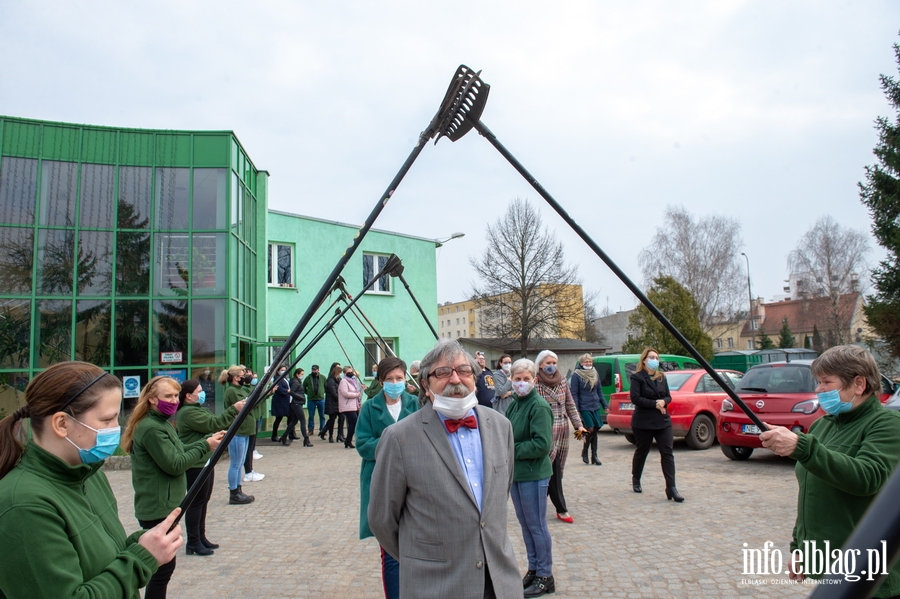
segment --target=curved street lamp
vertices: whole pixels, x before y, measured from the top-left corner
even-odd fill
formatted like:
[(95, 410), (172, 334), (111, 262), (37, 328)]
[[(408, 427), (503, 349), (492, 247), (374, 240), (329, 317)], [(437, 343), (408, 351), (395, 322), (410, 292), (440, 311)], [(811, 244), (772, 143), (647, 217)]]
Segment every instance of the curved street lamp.
[(451, 236), (444, 239), (436, 239), (434, 240), (436, 248), (440, 248), (445, 243), (452, 240), (464, 237), (465, 233), (461, 232), (454, 232)]

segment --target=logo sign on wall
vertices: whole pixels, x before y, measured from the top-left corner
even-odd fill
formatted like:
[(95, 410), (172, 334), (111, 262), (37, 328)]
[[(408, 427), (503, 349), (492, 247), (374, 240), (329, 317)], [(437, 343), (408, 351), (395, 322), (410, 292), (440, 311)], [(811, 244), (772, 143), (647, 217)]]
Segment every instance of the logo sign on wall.
[(124, 390), (123, 397), (126, 398), (135, 398), (139, 397), (140, 391), (140, 376), (123, 376), (123, 383)]
[(172, 378), (176, 380), (180, 383), (183, 383), (186, 379), (186, 370), (180, 369), (175, 369), (171, 370), (157, 370), (155, 373), (156, 376), (164, 376)]
[(177, 351), (170, 352), (161, 352), (160, 357), (160, 363), (179, 363), (183, 361), (183, 352)]

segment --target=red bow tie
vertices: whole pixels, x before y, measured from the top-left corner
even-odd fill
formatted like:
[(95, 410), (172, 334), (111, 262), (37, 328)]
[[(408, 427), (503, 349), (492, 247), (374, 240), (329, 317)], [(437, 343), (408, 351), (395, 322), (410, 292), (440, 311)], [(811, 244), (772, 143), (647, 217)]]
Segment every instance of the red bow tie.
[(455, 419), (457, 420), (449, 419), (445, 420), (444, 423), (449, 433), (454, 433), (462, 426), (472, 429), (477, 429), (477, 421), (475, 417), (470, 415), (462, 419)]

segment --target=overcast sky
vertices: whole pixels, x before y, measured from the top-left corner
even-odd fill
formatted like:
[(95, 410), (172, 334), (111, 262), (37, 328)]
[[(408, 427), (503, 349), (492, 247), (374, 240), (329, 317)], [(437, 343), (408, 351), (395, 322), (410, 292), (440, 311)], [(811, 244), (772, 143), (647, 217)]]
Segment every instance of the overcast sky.
[[(830, 214), (843, 224), (870, 233), (870, 220), (856, 189), (877, 139), (872, 122), (879, 116), (894, 117), (879, 87), (879, 74), (897, 75), (892, 45), (898, 41), (900, 3), (797, 1), (602, 2), (598, 1), (434, 2), (392, 0), (348, 2), (67, 2), (32, 0), (0, 2), (0, 114), (58, 121), (159, 129), (234, 130), (258, 168), (270, 171), (270, 208), (353, 223), (362, 223), (434, 114), (458, 64), (471, 65), (493, 87), (482, 120), (632, 279), (641, 280), (636, 258), (660, 225), (666, 204), (681, 204), (697, 216), (719, 214), (740, 219), (755, 294), (768, 299), (782, 291), (788, 252), (821, 215)], [(426, 147), (375, 226), (433, 239), (464, 231), (465, 235), (438, 250), (439, 301), (464, 300), (473, 283), (467, 258), (481, 253), (486, 226), (496, 221), (513, 197), (531, 198), (566, 245), (568, 259), (578, 263), (586, 288), (600, 292), (599, 308), (630, 309), (635, 298), (490, 145), (473, 131), (459, 142)], [(873, 242), (873, 262), (883, 255)]]

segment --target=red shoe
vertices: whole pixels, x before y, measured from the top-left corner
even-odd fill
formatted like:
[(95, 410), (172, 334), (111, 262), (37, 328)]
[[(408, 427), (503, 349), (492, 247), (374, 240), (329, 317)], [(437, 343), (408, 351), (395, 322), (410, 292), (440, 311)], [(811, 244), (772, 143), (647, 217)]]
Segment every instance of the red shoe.
[(563, 522), (568, 523), (574, 523), (574, 519), (571, 515), (563, 516), (557, 512), (556, 517)]

